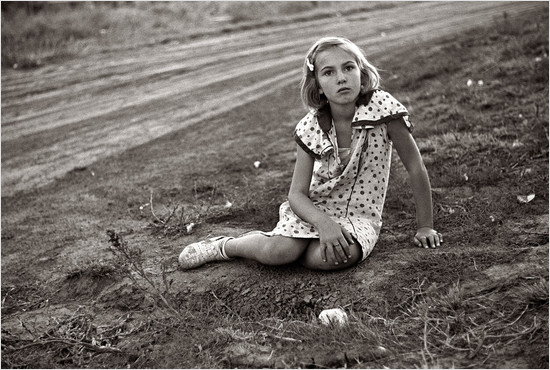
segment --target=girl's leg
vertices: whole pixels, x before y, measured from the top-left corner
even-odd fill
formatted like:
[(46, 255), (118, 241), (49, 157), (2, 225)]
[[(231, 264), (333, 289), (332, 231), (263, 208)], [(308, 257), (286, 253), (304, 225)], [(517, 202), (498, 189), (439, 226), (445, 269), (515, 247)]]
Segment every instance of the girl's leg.
[(347, 263), (340, 262), (336, 264), (330, 261), (323, 261), (320, 244), (318, 239), (312, 239), (306, 250), (300, 259), (300, 263), (305, 267), (314, 270), (323, 270), (327, 271), (344, 269), (352, 266), (359, 262), (362, 256), (362, 250), (360, 246), (357, 242), (350, 245), (351, 258), (348, 258)]
[(251, 259), (266, 265), (279, 265), (291, 263), (298, 260), (306, 250), (311, 239), (305, 239), (293, 238), (282, 236), (267, 236), (259, 233), (246, 235), (237, 238), (228, 240), (225, 245), (225, 253), (229, 258), (238, 257)]

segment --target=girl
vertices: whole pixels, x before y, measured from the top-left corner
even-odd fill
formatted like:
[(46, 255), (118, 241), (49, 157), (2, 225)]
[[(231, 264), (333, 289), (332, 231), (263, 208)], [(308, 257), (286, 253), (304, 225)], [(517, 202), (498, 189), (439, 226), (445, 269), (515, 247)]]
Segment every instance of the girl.
[(417, 231), (413, 239), (419, 247), (434, 248), (442, 243), (442, 235), (433, 229), (431, 190), (428, 176), (416, 144), (411, 134), (413, 127), (409, 121), (407, 109), (388, 93), (379, 89), (380, 77), (375, 67), (368, 62), (362, 50), (349, 40), (337, 37), (321, 38), (310, 48), (305, 59), (301, 84), (301, 98), (310, 111), (297, 125), (294, 134), (297, 144), (297, 158), (287, 201), (280, 206), (280, 220), (272, 232), (253, 232), (236, 237), (219, 237), (189, 245), (180, 253), (179, 262), (183, 269), (196, 268), (208, 262), (229, 260), (238, 257), (252, 259), (264, 264), (277, 265), (298, 261), (307, 268), (321, 270), (333, 270), (347, 268), (365, 259), (373, 249), (381, 229), (381, 217), (388, 181), (393, 143), (408, 173), (415, 201), (417, 214)]

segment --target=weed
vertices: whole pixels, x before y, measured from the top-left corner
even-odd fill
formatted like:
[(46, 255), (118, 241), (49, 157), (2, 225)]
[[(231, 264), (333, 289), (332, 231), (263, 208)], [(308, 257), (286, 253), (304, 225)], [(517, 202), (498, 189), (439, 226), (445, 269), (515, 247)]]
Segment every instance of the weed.
[(165, 236), (186, 235), (192, 234), (194, 231), (203, 221), (218, 215), (231, 206), (231, 203), (222, 195), (226, 203), (221, 206), (215, 204), (217, 198), (221, 198), (217, 183), (203, 183), (195, 181), (193, 186), (194, 194), (194, 199), (192, 204), (185, 206), (181, 203), (166, 206), (164, 214), (157, 215), (154, 205), (153, 192), (151, 191), (148, 205), (153, 219), (150, 225), (155, 233), (161, 233)]
[(162, 283), (162, 287), (152, 279), (151, 274), (146, 269), (144, 265), (143, 251), (138, 248), (129, 246), (128, 244), (119, 234), (112, 230), (107, 230), (107, 235), (109, 236), (110, 250), (118, 260), (117, 264), (123, 267), (126, 275), (133, 281), (134, 285), (143, 291), (148, 293), (150, 287), (153, 291), (153, 297), (163, 302), (165, 306), (174, 317), (180, 317), (180, 313), (169, 301), (171, 295), (170, 288), (172, 281), (169, 281), (167, 277), (168, 266), (170, 261), (165, 261), (161, 263)]

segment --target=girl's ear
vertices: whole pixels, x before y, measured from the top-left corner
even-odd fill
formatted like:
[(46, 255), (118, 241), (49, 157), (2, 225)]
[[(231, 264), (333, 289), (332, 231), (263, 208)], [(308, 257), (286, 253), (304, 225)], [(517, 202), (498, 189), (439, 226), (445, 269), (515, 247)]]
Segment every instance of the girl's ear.
[(322, 89), (320, 88), (317, 90), (319, 91), (319, 95), (323, 95), (324, 93)]

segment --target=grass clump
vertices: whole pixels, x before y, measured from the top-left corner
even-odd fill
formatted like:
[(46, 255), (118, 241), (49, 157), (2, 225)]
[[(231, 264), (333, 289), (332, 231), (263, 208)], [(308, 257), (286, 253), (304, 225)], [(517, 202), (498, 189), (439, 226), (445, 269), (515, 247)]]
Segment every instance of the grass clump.
[(39, 67), (53, 60), (73, 56), (84, 50), (86, 45), (83, 41), (88, 39), (101, 37), (103, 31), (112, 27), (113, 21), (103, 9), (84, 5), (78, 6), (78, 10), (64, 4), (49, 4), (47, 8), (36, 13), (15, 7), (2, 10), (2, 66), (25, 69)]

